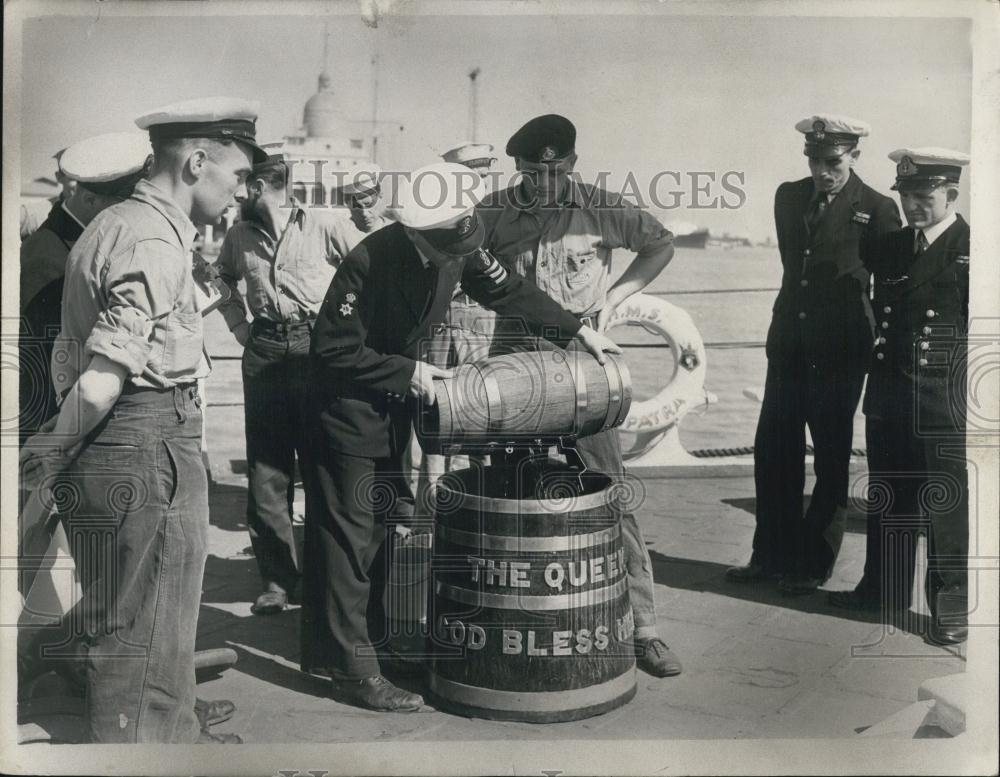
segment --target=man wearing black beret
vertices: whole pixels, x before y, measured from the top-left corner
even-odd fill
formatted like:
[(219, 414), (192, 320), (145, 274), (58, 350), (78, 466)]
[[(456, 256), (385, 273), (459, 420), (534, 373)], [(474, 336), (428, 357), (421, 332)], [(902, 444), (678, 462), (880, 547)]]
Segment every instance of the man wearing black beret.
[[(575, 163), (576, 128), (568, 118), (552, 113), (528, 121), (508, 141), (505, 152), (514, 158), (521, 180), (491, 196), (480, 208), (489, 229), (485, 246), (509, 268), (528, 279), (590, 327), (602, 333), (618, 304), (650, 283), (673, 257), (673, 236), (657, 219), (616, 195), (571, 179)], [(681, 663), (657, 634), (651, 561), (633, 513), (622, 513), (622, 531), (628, 567), (628, 581), (636, 628), (634, 639), (639, 668), (655, 676), (678, 675), (682, 670)], [(618, 478), (625, 471), (617, 432), (612, 430), (577, 441), (577, 452), (586, 467)], [(495, 351), (521, 350), (532, 347), (519, 337), (519, 322), (498, 319), (494, 344)], [(611, 253), (613, 248), (627, 248), (637, 255), (614, 285), (610, 281)]]

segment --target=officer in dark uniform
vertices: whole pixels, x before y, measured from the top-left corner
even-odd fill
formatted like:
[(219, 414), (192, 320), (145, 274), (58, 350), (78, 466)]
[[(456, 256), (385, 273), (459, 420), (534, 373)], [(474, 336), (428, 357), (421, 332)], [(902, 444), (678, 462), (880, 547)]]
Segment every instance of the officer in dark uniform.
[(57, 412), (56, 391), (52, 384), (49, 366), (54, 340), (60, 328), (61, 304), (66, 263), (70, 250), (85, 228), (102, 210), (129, 197), (135, 185), (147, 171), (151, 155), (147, 136), (137, 133), (110, 133), (83, 139), (59, 153), (60, 174), (63, 178), (75, 184), (67, 196), (59, 200), (40, 227), (22, 242), (20, 254), (20, 308), (22, 324), (19, 339), (20, 384), (19, 439), (23, 442)]
[(910, 608), (917, 535), (925, 531), (928, 539), (927, 597), (932, 616), (929, 641), (955, 645), (967, 637), (968, 502), (965, 436), (970, 227), (955, 211), (961, 168), (970, 161), (966, 154), (941, 148), (898, 149), (889, 155), (897, 164), (896, 185), (909, 226), (885, 238), (869, 262), (875, 277), (874, 309), (878, 320), (876, 345), (864, 403), (869, 469), (869, 510), (866, 560), (863, 578), (854, 591), (831, 593), (831, 603), (847, 608), (899, 612)]
[(349, 254), (337, 272), (319, 312), (312, 338), (313, 381), (307, 423), (312, 435), (305, 458), (306, 516), (302, 650), (302, 670), (331, 676), (334, 699), (378, 710), (411, 711), (420, 708), (422, 697), (394, 686), (381, 676), (374, 645), (385, 633), (385, 617), (381, 603), (388, 565), (387, 518), (413, 504), (400, 461), (410, 435), (411, 407), (401, 401), (406, 394), (433, 402), (433, 378), (450, 374), (421, 360), (433, 327), (443, 321), (457, 281), (478, 302), (520, 318), (534, 331), (565, 347), (574, 337), (602, 362), (604, 351), (621, 352), (611, 341), (585, 326), (548, 297), (506, 270), (485, 252), (478, 252), (485, 231), (474, 210), (486, 191), (479, 176), (461, 165), (441, 163), (412, 172), (413, 189), (401, 182), (394, 212), (397, 223), (374, 232)]
[[(852, 170), (859, 156), (858, 140), (870, 132), (867, 124), (844, 116), (816, 115), (800, 121), (795, 128), (804, 134), (811, 177), (781, 184), (775, 196), (775, 221), (784, 274), (766, 341), (768, 365), (764, 396), (755, 439), (756, 530), (750, 564), (727, 570), (729, 580), (745, 582), (780, 576), (784, 593), (801, 594), (814, 590), (830, 576), (839, 549), (846, 512), (853, 417), (860, 398), (873, 338), (873, 319), (869, 299), (869, 273), (861, 259), (874, 239), (901, 227), (895, 203), (864, 184)], [(803, 517), (803, 492), (805, 480), (805, 427), (812, 434), (816, 485)]]

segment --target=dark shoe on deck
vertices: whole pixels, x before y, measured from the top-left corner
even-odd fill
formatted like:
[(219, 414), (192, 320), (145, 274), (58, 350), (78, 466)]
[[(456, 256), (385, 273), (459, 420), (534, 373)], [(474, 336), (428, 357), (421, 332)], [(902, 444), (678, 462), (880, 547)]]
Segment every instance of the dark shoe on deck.
[(728, 568), (725, 573), (726, 579), (732, 582), (738, 582), (742, 583), (751, 582), (759, 582), (779, 577), (778, 575), (767, 571), (763, 566), (755, 563), (751, 563), (744, 566), (736, 566)]
[(264, 615), (280, 613), (287, 608), (288, 602), (288, 595), (285, 590), (275, 583), (270, 583), (265, 591), (258, 596), (254, 604), (251, 608), (251, 612), (257, 615)]
[(955, 645), (963, 643), (967, 641), (968, 633), (968, 628), (966, 624), (950, 624), (944, 625), (937, 623), (932, 617), (930, 630), (926, 636), (926, 640), (929, 644), (942, 646)]
[(203, 730), (209, 727), (229, 720), (233, 715), (235, 711), (235, 704), (229, 700), (216, 700), (208, 701), (200, 699), (196, 699), (195, 706), (195, 713)]
[(679, 675), (683, 670), (681, 662), (671, 651), (664, 641), (658, 637), (635, 640), (635, 651), (637, 658), (637, 667), (649, 674), (656, 677), (667, 677)]
[(827, 601), (830, 605), (842, 609), (874, 613), (880, 610), (880, 603), (877, 597), (869, 595), (858, 589), (849, 590), (833, 591), (828, 594)]
[(793, 576), (782, 578), (778, 586), (782, 593), (788, 596), (796, 596), (807, 595), (815, 592), (824, 581), (822, 578), (815, 577)]
[(331, 696), (336, 701), (378, 711), (401, 712), (411, 712), (419, 710), (424, 702), (422, 696), (397, 687), (379, 674), (362, 680), (331, 680)]
[(196, 744), (243, 744), (242, 738), (235, 734), (212, 734), (203, 729), (195, 743)]

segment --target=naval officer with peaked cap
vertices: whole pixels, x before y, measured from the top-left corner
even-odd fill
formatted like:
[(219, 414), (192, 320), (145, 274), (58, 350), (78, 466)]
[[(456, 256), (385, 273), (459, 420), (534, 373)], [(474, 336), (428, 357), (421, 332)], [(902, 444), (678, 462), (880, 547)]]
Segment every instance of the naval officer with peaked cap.
[(966, 377), (969, 288), (970, 227), (955, 210), (962, 169), (970, 160), (963, 152), (938, 148), (900, 148), (888, 155), (897, 165), (894, 189), (898, 191), (908, 226), (884, 238), (868, 263), (874, 274), (874, 307), (877, 323), (873, 360), (864, 399), (870, 488), (866, 559), (863, 577), (854, 591), (835, 592), (829, 597), (834, 605), (858, 610), (884, 610), (884, 616), (907, 611), (911, 603), (918, 532), (928, 534), (928, 560), (925, 586), (931, 617), (927, 640), (939, 644), (956, 644), (966, 640), (968, 603), (968, 478), (966, 458)]
[(381, 674), (373, 644), (382, 641), (386, 626), (382, 602), (387, 566), (386, 520), (403, 501), (413, 504), (400, 462), (410, 436), (411, 406), (401, 400), (407, 395), (434, 402), (433, 378), (450, 374), (419, 359), (421, 343), (443, 319), (456, 282), (479, 302), (523, 319), (532, 330), (563, 346), (575, 338), (603, 363), (603, 352), (621, 352), (610, 340), (589, 329), (543, 294), (507, 271), (495, 260), (479, 250), (485, 232), (474, 209), (486, 190), (478, 175), (459, 165), (440, 163), (416, 170), (395, 196), (395, 223), (370, 235), (343, 261), (323, 302), (312, 338), (314, 377), (308, 425), (313, 434), (304, 474), (307, 495), (302, 648), (302, 670), (332, 676), (332, 696), (340, 701), (379, 710), (411, 711), (420, 708), (422, 697), (392, 685)]
[(116, 132), (90, 137), (73, 144), (60, 154), (60, 168), (66, 179), (75, 183), (69, 195), (57, 203), (40, 227), (22, 242), (20, 254), (20, 309), (24, 324), (20, 337), (20, 386), (19, 437), (22, 441), (39, 429), (57, 410), (56, 391), (52, 384), (49, 363), (56, 334), (59, 330), (64, 272), (70, 249), (93, 218), (105, 208), (130, 196), (135, 185), (147, 171), (151, 156), (149, 141), (145, 134), (134, 132)]
[(441, 154), (441, 158), (446, 162), (461, 164), (475, 171), (485, 178), (489, 174), (490, 170), (498, 159), (493, 155), (494, 149), (493, 144), (478, 143), (469, 141), (465, 141)]
[[(445, 322), (434, 330), (431, 351), (439, 367), (455, 367), (488, 357), (495, 324), (495, 313), (483, 307), (456, 285), (446, 316)], [(485, 457), (477, 455), (470, 457), (463, 455), (450, 456), (420, 451), (415, 439), (410, 447), (416, 481), (416, 505), (423, 507), (432, 503), (432, 487), (445, 472), (467, 467), (471, 461), (485, 464)], [(440, 155), (445, 162), (460, 164), (472, 170), (485, 179), (490, 175), (490, 169), (496, 158), (492, 156), (493, 146), (489, 144), (463, 142)]]
[[(755, 440), (756, 527), (750, 564), (727, 570), (728, 579), (745, 583), (780, 576), (782, 592), (791, 595), (811, 593), (829, 577), (839, 550), (847, 508), (853, 419), (861, 394), (874, 334), (869, 294), (869, 273), (863, 262), (867, 249), (879, 237), (900, 228), (895, 202), (865, 185), (854, 169), (860, 154), (859, 140), (871, 132), (868, 123), (841, 115), (817, 114), (799, 121), (794, 128), (804, 135), (810, 177), (781, 184), (776, 192), (774, 210), (783, 275), (766, 341), (768, 366), (764, 394)], [(816, 484), (803, 515), (806, 427), (813, 437)]]
[(208, 529), (207, 479), (201, 457), (202, 417), (196, 381), (208, 375), (209, 364), (203, 353), (202, 319), (195, 302), (190, 248), (197, 233), (193, 222), (214, 223), (242, 191), (253, 163), (267, 158), (255, 141), (256, 103), (230, 98), (210, 98), (174, 104), (139, 117), (135, 124), (149, 132), (154, 158), (148, 178), (137, 183), (130, 198), (99, 213), (71, 250), (66, 269), (61, 331), (53, 355), (53, 377), (67, 388), (54, 428), (25, 442), (23, 471), (27, 488), (52, 477), (75, 494), (75, 501), (65, 517), (73, 548), (101, 547), (103, 553), (77, 553), (75, 559), (84, 594), (69, 622), (82, 625), (87, 634), (87, 728), (94, 743), (148, 742), (152, 743), (239, 742), (234, 735), (213, 736), (203, 729), (195, 712), (194, 650)]
[(350, 220), (356, 229), (358, 243), (367, 235), (387, 225), (390, 221), (386, 214), (386, 203), (382, 196), (381, 181), (382, 172), (380, 167), (373, 163), (367, 163), (359, 168), (352, 170), (345, 175), (344, 181), (340, 186), (340, 194), (350, 214)]

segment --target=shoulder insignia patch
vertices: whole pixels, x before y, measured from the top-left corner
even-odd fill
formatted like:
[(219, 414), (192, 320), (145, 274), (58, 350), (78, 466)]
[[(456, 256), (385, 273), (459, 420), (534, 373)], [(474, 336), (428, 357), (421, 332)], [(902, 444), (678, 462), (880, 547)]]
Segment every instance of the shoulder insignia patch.
[(349, 303), (344, 303), (339, 306), (340, 312), (345, 318), (350, 317), (353, 311), (353, 306)]

